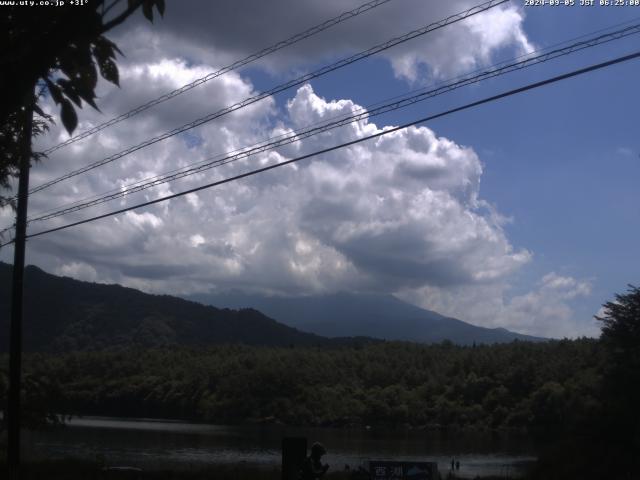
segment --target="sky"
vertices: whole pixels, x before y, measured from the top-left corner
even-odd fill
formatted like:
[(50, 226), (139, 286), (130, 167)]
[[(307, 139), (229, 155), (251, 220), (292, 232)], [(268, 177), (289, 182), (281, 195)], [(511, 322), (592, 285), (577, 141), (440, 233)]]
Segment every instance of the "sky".
[[(235, 289), (263, 295), (310, 295), (342, 291), (391, 294), (417, 305), (478, 325), (549, 337), (598, 336), (599, 328), (593, 317), (613, 295), (638, 282), (640, 227), (640, 141), (637, 135), (640, 63), (639, 59), (451, 115), (211, 189), (29, 240), (26, 260), (52, 273), (94, 282), (117, 283), (155, 293), (182, 295)], [(30, 196), (30, 216), (52, 209), (316, 123), (416, 90), (620, 24), (640, 24), (640, 7), (527, 6), (513, 0), (261, 101)], [(118, 58), (120, 89), (102, 80), (98, 86), (98, 112), (87, 106), (78, 113), (82, 131), (361, 4), (361, 0), (293, 0), (214, 2), (168, 0), (165, 17), (150, 24), (139, 14), (109, 34), (126, 56)], [(476, 5), (468, 1), (393, 0), (249, 65), (219, 77), (121, 123), (57, 151), (31, 169), (31, 186), (40, 184), (321, 67)], [(398, 111), (368, 119), (99, 206), (28, 226), (31, 233), (171, 194), (363, 137), (533, 82), (636, 51), (639, 35), (633, 36), (450, 92)], [(59, 121), (34, 147), (42, 150), (68, 138)], [(12, 211), (0, 210), (0, 228), (12, 224)], [(0, 249), (0, 261), (12, 262), (12, 247)], [(57, 117), (56, 107), (45, 97), (43, 107)]]

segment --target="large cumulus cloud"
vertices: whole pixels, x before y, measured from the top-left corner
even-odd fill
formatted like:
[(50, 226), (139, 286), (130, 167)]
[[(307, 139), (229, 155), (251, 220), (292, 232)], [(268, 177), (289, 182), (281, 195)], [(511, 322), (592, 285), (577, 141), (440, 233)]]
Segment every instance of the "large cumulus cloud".
[[(192, 289), (240, 287), (280, 293), (343, 290), (393, 291), (426, 285), (444, 286), (483, 282), (503, 277), (528, 261), (530, 254), (525, 250), (514, 251), (491, 209), (478, 198), (482, 165), (473, 150), (438, 136), (426, 127), (413, 127), (355, 146), (219, 188), (172, 201), (38, 240), (42, 250), (75, 257), (89, 265), (99, 265), (115, 279), (151, 290), (167, 289), (188, 293)], [(365, 120), (346, 128), (328, 132), (315, 138), (209, 173), (220, 178), (245, 171), (253, 166), (274, 162), (381, 131), (382, 127)], [(307, 84), (287, 104), (287, 113), (273, 130), (278, 133), (361, 108), (348, 100), (328, 100), (318, 97)], [(136, 172), (148, 174), (158, 168), (158, 157), (146, 152), (132, 156)], [(176, 158), (189, 158), (189, 142), (177, 137), (164, 146), (164, 157), (168, 148)], [(74, 191), (94, 190), (99, 179), (81, 176), (73, 180)], [(219, 127), (209, 126), (200, 134), (209, 147)], [(189, 178), (181, 182), (180, 189), (201, 184), (203, 178)], [(132, 171), (132, 165), (118, 162), (112, 166), (123, 174)], [(248, 126), (225, 124), (225, 129), (244, 134)], [(148, 198), (175, 190), (173, 185), (144, 195)], [(120, 205), (132, 204), (135, 197), (121, 199)]]
[[(483, 166), (475, 151), (420, 125), (242, 181), (29, 241), (29, 261), (57, 273), (93, 281), (116, 282), (154, 292), (181, 294), (233, 288), (276, 294), (299, 294), (345, 290), (396, 293), (425, 306), (484, 325), (499, 325), (541, 334), (530, 319), (553, 316), (526, 316), (545, 296), (554, 298), (556, 316), (569, 319), (566, 302), (587, 292), (583, 286), (570, 296), (561, 277), (548, 277), (529, 293), (504, 304), (509, 276), (531, 260), (531, 251), (513, 246), (506, 235), (500, 213), (482, 199), (480, 188)], [(104, 114), (89, 110), (80, 113), (80, 131), (217, 69), (238, 58), (357, 5), (359, 1), (300, 2), (247, 0), (230, 3), (169, 3), (167, 18), (150, 29), (146, 22), (134, 22), (114, 35), (127, 56), (120, 60), (122, 90), (100, 83), (98, 102)], [(316, 94), (311, 85), (304, 85), (284, 105), (271, 98), (129, 156), (105, 167), (31, 196), (31, 214), (104, 192), (234, 149), (362, 108), (349, 99), (324, 99)], [(419, 82), (487, 64), (500, 49), (528, 50), (531, 46), (522, 30), (522, 12), (510, 4), (384, 54), (398, 77)], [(57, 152), (32, 171), (33, 186), (257, 93), (248, 76), (232, 72), (104, 132)], [(342, 56), (472, 6), (469, 2), (396, 1), (261, 62), (262, 67), (283, 75), (309, 67), (309, 60)], [(384, 118), (356, 123), (262, 155), (123, 198), (90, 211), (91, 215), (151, 199), (385, 130)], [(43, 149), (67, 137), (58, 124), (36, 146)], [(30, 227), (35, 231), (85, 217), (88, 211)], [(566, 332), (544, 320), (541, 329)], [(0, 212), (2, 223), (10, 223), (10, 211)], [(0, 258), (9, 260), (10, 249), (3, 249)]]
[(501, 279), (495, 282), (480, 284), (457, 285), (450, 288), (444, 288), (436, 286), (426, 286), (416, 289), (406, 289), (398, 295), (413, 303), (430, 308), (447, 315), (462, 318), (472, 318), (478, 324), (494, 328), (501, 327), (532, 335), (560, 337), (598, 336), (600, 328), (593, 319), (588, 323), (575, 319), (573, 311), (573, 303), (581, 301), (591, 293), (592, 281), (551, 272), (541, 277), (529, 290), (522, 293), (514, 293), (507, 279)]

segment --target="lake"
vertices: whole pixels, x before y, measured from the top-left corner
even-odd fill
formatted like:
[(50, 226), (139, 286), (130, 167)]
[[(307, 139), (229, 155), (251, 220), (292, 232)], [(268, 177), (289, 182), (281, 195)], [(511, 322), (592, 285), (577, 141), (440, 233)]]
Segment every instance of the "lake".
[(86, 417), (73, 419), (64, 428), (48, 431), (24, 432), (24, 454), (27, 459), (61, 458), (94, 459), (103, 457), (109, 466), (134, 466), (146, 469), (195, 469), (216, 464), (243, 464), (275, 469), (281, 462), (280, 448), (283, 436), (306, 436), (310, 445), (315, 441), (321, 441), (329, 451), (324, 458), (333, 470), (344, 469), (347, 464), (353, 468), (369, 460), (394, 460), (437, 461), (441, 472), (447, 473), (452, 456), (461, 462), (459, 476), (472, 478), (478, 475), (501, 475), (520, 476), (536, 459), (532, 445), (525, 437), (515, 436), (465, 433), (461, 434), (397, 430), (378, 428), (339, 429), (335, 428), (303, 428), (272, 425), (246, 426), (223, 426), (162, 420)]

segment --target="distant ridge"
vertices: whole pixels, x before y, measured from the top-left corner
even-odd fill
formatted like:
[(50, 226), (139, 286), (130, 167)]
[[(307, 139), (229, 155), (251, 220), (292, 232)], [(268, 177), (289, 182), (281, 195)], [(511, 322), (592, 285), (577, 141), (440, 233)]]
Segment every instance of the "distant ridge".
[[(215, 308), (168, 295), (152, 295), (118, 285), (95, 284), (49, 274), (34, 266), (28, 266), (25, 272), (24, 347), (26, 351), (54, 352), (122, 348), (145, 348), (177, 345), (184, 346), (204, 346), (229, 343), (272, 346), (309, 345), (338, 345), (373, 341), (371, 339), (329, 339), (284, 325), (253, 309), (232, 310)], [(0, 353), (8, 350), (11, 274), (13, 266), (0, 262)]]
[[(97, 284), (49, 274), (34, 265), (26, 268), (25, 293), (24, 350), (48, 352), (126, 348), (146, 348), (168, 346), (203, 346), (238, 343), (269, 346), (337, 346), (347, 344), (373, 342), (377, 339), (430, 343), (448, 340), (461, 345), (501, 343), (515, 340), (540, 341), (545, 339), (518, 334), (501, 328), (493, 329), (479, 327), (420, 308), (387, 295), (370, 295), (343, 293), (321, 296), (299, 297), (264, 297), (235, 293), (223, 295), (199, 295), (185, 299), (164, 295), (152, 295), (118, 285)], [(0, 262), (0, 351), (6, 353), (8, 346), (11, 265)]]
[(296, 297), (269, 297), (244, 294), (240, 292), (232, 292), (224, 294), (196, 295), (189, 298), (208, 304), (231, 308), (252, 307), (292, 327), (327, 337), (336, 337), (364, 335), (387, 340), (401, 340), (425, 343), (432, 343), (448, 340), (461, 345), (503, 343), (515, 340), (532, 341), (543, 341), (547, 339), (520, 334), (501, 328), (492, 329), (476, 326), (454, 318), (447, 317), (402, 301), (390, 295), (381, 295), (340, 293), (328, 295)]

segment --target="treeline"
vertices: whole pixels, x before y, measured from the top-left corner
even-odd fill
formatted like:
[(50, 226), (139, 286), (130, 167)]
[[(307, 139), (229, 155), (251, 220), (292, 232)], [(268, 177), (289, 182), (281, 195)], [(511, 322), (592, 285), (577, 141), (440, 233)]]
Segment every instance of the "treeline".
[[(340, 345), (275, 347), (235, 345), (196, 348), (175, 346), (151, 349), (128, 349), (112, 346), (110, 350), (24, 355), (23, 426), (36, 426), (55, 422), (58, 414), (90, 414), (187, 419), (223, 424), (262, 422), (327, 426), (383, 425), (439, 428), (516, 429), (528, 432), (539, 443), (536, 479), (621, 479), (638, 478), (640, 462), (640, 287), (629, 286), (629, 291), (604, 304), (601, 338), (465, 347), (446, 342), (432, 346), (404, 342), (354, 343)], [(8, 357), (0, 355), (0, 411), (6, 412)]]
[[(484, 429), (522, 429), (551, 432), (580, 426), (601, 407), (599, 396), (603, 356), (599, 342), (591, 339), (540, 343), (518, 342), (491, 346), (461, 347), (447, 342), (431, 346), (396, 342), (336, 348), (282, 348), (233, 345), (201, 349), (177, 348), (71, 353), (59, 355), (31, 354), (25, 357), (28, 402), (39, 408), (70, 414), (90, 414), (190, 419), (214, 423), (279, 422), (288, 424), (330, 426), (391, 424), (418, 427), (468, 427)], [(0, 380), (0, 394), (6, 399), (6, 371)]]

